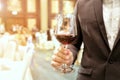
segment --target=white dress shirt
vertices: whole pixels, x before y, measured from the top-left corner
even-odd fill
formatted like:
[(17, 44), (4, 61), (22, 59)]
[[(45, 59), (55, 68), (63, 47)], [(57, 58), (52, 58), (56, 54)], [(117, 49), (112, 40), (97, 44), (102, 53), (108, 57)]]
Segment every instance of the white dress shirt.
[(120, 0), (103, 0), (103, 18), (105, 23), (105, 27), (106, 31), (109, 44), (110, 49), (112, 50), (113, 46), (117, 36), (120, 26), (118, 26), (120, 21), (119, 22), (120, 16)]

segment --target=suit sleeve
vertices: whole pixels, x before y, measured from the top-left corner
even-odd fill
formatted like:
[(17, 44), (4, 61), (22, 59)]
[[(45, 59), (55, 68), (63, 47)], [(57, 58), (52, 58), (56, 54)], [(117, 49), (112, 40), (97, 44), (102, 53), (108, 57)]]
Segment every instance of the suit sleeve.
[[(79, 5), (78, 2), (76, 3), (74, 14), (75, 15), (75, 23), (74, 26), (76, 26), (77, 27), (77, 36), (76, 39), (70, 45), (68, 45), (68, 47), (72, 52), (74, 57), (73, 65), (77, 58), (77, 55), (79, 51), (83, 40), (82, 31), (81, 31), (80, 21), (79, 21), (79, 15), (78, 15), (78, 6)], [(78, 0), (79, 1), (79, 0)]]

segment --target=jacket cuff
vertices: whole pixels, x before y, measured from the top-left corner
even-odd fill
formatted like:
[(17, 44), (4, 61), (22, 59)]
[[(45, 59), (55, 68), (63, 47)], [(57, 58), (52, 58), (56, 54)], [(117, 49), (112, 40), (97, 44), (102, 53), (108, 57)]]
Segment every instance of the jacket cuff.
[(67, 45), (69, 46), (66, 48), (70, 49), (70, 50), (73, 54), (73, 59), (74, 57), (72, 65), (74, 65), (75, 61), (76, 61), (79, 50), (79, 48), (78, 50), (75, 46), (71, 45)]

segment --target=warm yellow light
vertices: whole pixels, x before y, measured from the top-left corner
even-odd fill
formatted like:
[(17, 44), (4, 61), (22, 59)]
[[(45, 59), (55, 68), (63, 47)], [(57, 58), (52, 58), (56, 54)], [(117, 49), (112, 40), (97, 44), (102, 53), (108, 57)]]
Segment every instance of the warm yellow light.
[(2, 9), (2, 5), (0, 1), (0, 12)]
[(17, 15), (18, 13), (18, 11), (12, 11), (13, 16), (14, 15)]
[(20, 12), (21, 10), (21, 0), (8, 0), (7, 3), (7, 7), (8, 5), (7, 9), (10, 11), (14, 11), (13, 12), (15, 11)]
[(73, 13), (74, 5), (72, 1), (64, 1), (63, 4), (63, 10), (64, 14), (66, 14)]

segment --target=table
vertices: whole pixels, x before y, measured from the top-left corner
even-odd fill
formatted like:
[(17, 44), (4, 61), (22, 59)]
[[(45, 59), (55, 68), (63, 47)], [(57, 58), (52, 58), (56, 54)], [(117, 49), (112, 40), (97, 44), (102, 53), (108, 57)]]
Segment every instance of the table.
[(75, 72), (68, 74), (62, 74), (54, 70), (50, 63), (52, 54), (53, 52), (53, 50), (38, 50), (40, 49), (36, 50), (36, 51), (33, 56), (31, 67), (30, 67), (32, 72), (33, 78), (35, 80), (76, 80), (77, 73), (78, 69), (78, 67), (76, 64), (75, 68)]

